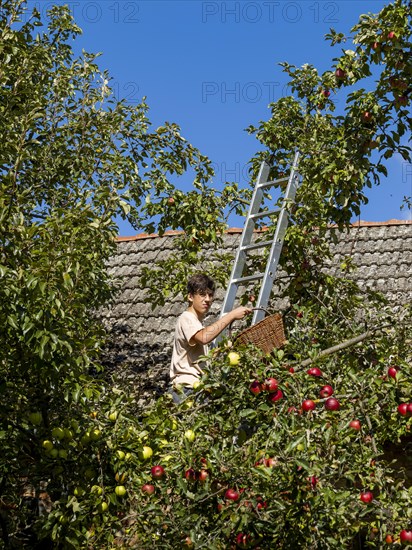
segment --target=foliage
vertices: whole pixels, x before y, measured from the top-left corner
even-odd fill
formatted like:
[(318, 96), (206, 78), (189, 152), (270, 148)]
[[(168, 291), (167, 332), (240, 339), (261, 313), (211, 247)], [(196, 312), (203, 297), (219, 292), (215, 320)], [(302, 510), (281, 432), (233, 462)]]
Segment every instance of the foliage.
[[(141, 229), (151, 214), (149, 196), (169, 192), (173, 187), (169, 180), (190, 171), (198, 194), (203, 192), (211, 171), (209, 161), (181, 136), (177, 124), (167, 123), (155, 130), (151, 129), (145, 100), (133, 108), (113, 98), (107, 74), (97, 68), (97, 55), (86, 53), (75, 59), (70, 43), (80, 32), (66, 7), (56, 6), (49, 11), (49, 26), (44, 30), (36, 8), (31, 12), (22, 0), (6, 0), (1, 3), (0, 22), (0, 223), (0, 304), (0, 391), (2, 402), (0, 429), (2, 456), (0, 463), (0, 505), (2, 537), (4, 545), (35, 544), (36, 536), (33, 524), (39, 520), (29, 504), (47, 489), (55, 501), (98, 460), (98, 464), (109, 464), (110, 460), (82, 448), (78, 439), (89, 429), (90, 397), (102, 393), (95, 374), (100, 370), (98, 358), (105, 336), (95, 312), (112, 297), (115, 287), (107, 271), (107, 260), (115, 251), (116, 216), (127, 216)], [(70, 431), (70, 437), (53, 437), (56, 426)], [(42, 441), (51, 441), (55, 446), (45, 455)]]
[[(349, 279), (336, 280), (323, 269), (329, 248), (329, 222), (345, 228), (362, 203), (364, 186), (377, 183), (386, 159), (398, 151), (407, 161), (411, 152), (402, 140), (410, 129), (410, 52), (410, 12), (406, 1), (396, 0), (376, 16), (363, 16), (353, 31), (355, 49), (335, 60), (344, 75), (330, 71), (320, 76), (313, 67), (294, 68), (284, 63), (296, 95), (273, 104), (271, 120), (251, 129), (266, 149), (252, 160), (253, 167), (269, 154), (274, 178), (287, 173), (296, 145), (300, 150), (303, 181), (291, 218), (283, 264), (290, 277), (288, 292), (293, 305), (285, 319), (289, 341), (285, 349), (265, 358), (254, 348), (238, 349), (241, 361), (237, 368), (228, 363), (229, 342), (212, 353), (201, 388), (178, 407), (165, 395), (141, 419), (132, 415), (138, 398), (129, 387), (107, 386), (101, 382), (99, 356), (106, 335), (94, 313), (111, 298), (115, 289), (105, 265), (114, 250), (115, 216), (127, 216), (136, 228), (151, 232), (182, 228), (185, 232), (171, 261), (142, 274), (149, 296), (158, 304), (159, 276), (166, 295), (179, 294), (187, 275), (200, 265), (207, 270), (219, 246), (228, 209), (242, 210), (247, 193), (231, 183), (219, 194), (208, 185), (212, 172), (209, 161), (180, 135), (178, 125), (169, 122), (152, 131), (145, 101), (133, 108), (112, 98), (108, 75), (97, 68), (97, 56), (85, 52), (76, 60), (68, 42), (80, 33), (66, 7), (52, 7), (48, 28), (40, 33), (41, 21), (36, 10), (27, 18), (25, 1), (4, 0), (0, 17), (0, 135), (0, 303), (0, 387), (1, 399), (0, 522), (3, 547), (105, 548), (110, 547), (220, 548), (243, 547), (316, 548), (349, 547), (356, 536), (372, 547), (381, 547), (387, 533), (396, 537), (401, 528), (410, 529), (410, 481), (383, 453), (387, 441), (404, 442), (411, 428), (410, 416), (398, 414), (396, 407), (411, 398), (410, 309), (391, 313), (380, 297), (362, 294)], [(325, 411), (318, 393), (320, 382), (299, 365), (308, 356), (323, 370), (323, 382), (331, 384), (341, 404), (339, 411)], [(365, 324), (381, 328), (363, 344), (321, 359), (318, 351), (363, 331)], [(283, 396), (272, 404), (266, 391), (253, 396), (248, 386), (256, 379), (263, 381), (271, 375), (278, 380)], [(335, 116), (325, 87), (333, 93), (349, 91), (345, 112)], [(372, 94), (358, 87), (368, 79), (373, 65), (381, 72)], [(193, 189), (185, 194), (178, 190), (178, 177), (188, 172), (193, 176)], [(224, 284), (230, 259), (224, 255), (212, 275)], [(373, 491), (374, 501), (366, 506), (357, 497), (367, 487)], [(239, 490), (239, 501), (228, 503), (223, 491), (229, 487)], [(304, 398), (319, 400), (309, 414), (299, 410)], [(151, 467), (161, 464), (166, 472), (152, 481)], [(361, 419), (361, 430), (350, 431), (348, 424), (354, 417)], [(164, 270), (173, 267), (174, 279), (164, 282)], [(389, 364), (399, 367), (395, 379), (387, 374)], [(340, 43), (345, 37), (331, 31), (331, 42)]]
[[(387, 161), (396, 154), (406, 162), (411, 162), (410, 134), (412, 119), (410, 114), (412, 65), (411, 56), (411, 8), (408, 0), (397, 0), (387, 5), (379, 14), (362, 14), (358, 24), (353, 27), (351, 39), (332, 30), (327, 37), (333, 45), (351, 43), (334, 61), (332, 68), (320, 74), (313, 65), (307, 64), (299, 68), (286, 62), (281, 64), (289, 79), (288, 86), (293, 95), (283, 97), (270, 105), (270, 118), (248, 128), (264, 148), (251, 159), (252, 182), (256, 177), (263, 159), (271, 166), (269, 178), (278, 180), (272, 195), (272, 203), (283, 189), (291, 168), (296, 150), (300, 151), (299, 170), (302, 182), (290, 214), (291, 227), (285, 240), (291, 244), (282, 253), (281, 263), (290, 272), (299, 273), (303, 261), (315, 264), (328, 255), (329, 239), (328, 226), (335, 223), (341, 231), (347, 229), (353, 218), (359, 216), (363, 204), (367, 203), (366, 189), (381, 183), (381, 177), (387, 175)], [(167, 291), (175, 295), (183, 291), (189, 264), (194, 266), (191, 271), (209, 266), (214, 256), (209, 253), (209, 263), (204, 263), (202, 257), (194, 264), (203, 242), (189, 245), (190, 251), (182, 254), (187, 245), (187, 240), (176, 241), (178, 249), (173, 259), (177, 264), (177, 276), (171, 287), (167, 286)], [(144, 270), (142, 279), (151, 299), (156, 300), (156, 290), (162, 282), (162, 272), (169, 267), (167, 260), (159, 262), (157, 267)], [(226, 261), (220, 269), (219, 280), (226, 280), (230, 271)], [(262, 219), (261, 224), (275, 230), (275, 217)], [(336, 110), (335, 99), (345, 106)], [(216, 248), (221, 243), (216, 234)], [(179, 258), (183, 258), (184, 269), (179, 263)], [(410, 204), (405, 196), (405, 205)], [(270, 237), (265, 233), (264, 241)]]
[[(80, 495), (76, 484), (70, 486), (46, 524), (58, 539), (76, 540), (78, 545), (92, 544), (95, 548), (107, 539), (122, 547), (203, 548), (217, 549), (236, 548), (383, 548), (387, 537), (399, 542), (400, 530), (410, 528), (412, 484), (405, 471), (408, 467), (407, 444), (410, 439), (412, 417), (400, 415), (397, 408), (400, 403), (409, 401), (411, 394), (411, 311), (406, 308), (399, 312), (395, 329), (392, 314), (383, 310), (374, 336), (338, 353), (319, 358), (319, 350), (336, 343), (332, 333), (314, 328), (312, 311), (292, 310), (287, 319), (289, 341), (284, 349), (264, 356), (254, 347), (238, 347), (227, 340), (210, 354), (202, 383), (179, 405), (175, 405), (168, 394), (158, 400), (137, 423), (128, 417), (124, 394), (118, 396), (119, 415), (110, 436), (106, 413), (94, 419), (104, 435), (98, 443), (91, 441), (87, 448), (95, 453), (101, 467), (99, 478), (103, 499), (109, 503), (101, 527), (92, 497), (95, 481), (79, 480), (85, 493)], [(324, 385), (331, 385), (340, 410), (326, 410), (327, 398), (319, 392)], [(127, 498), (113, 496), (116, 472), (127, 492)], [(313, 375), (301, 364), (309, 356), (321, 375)], [(397, 443), (397, 464), (386, 451), (388, 442)], [(356, 323), (357, 310), (348, 321), (356, 334), (361, 331), (363, 322)], [(269, 378), (276, 378), (278, 389), (270, 393), (264, 387)], [(320, 326), (326, 326), (330, 317), (325, 309), (318, 318)], [(304, 411), (304, 399), (313, 399), (315, 410)], [(368, 491), (373, 493), (373, 501), (364, 503), (359, 497)], [(239, 354), (239, 364), (231, 365), (229, 353)], [(255, 381), (259, 381), (257, 395), (249, 389)], [(395, 378), (388, 374), (390, 365), (398, 370)], [(155, 466), (161, 466), (160, 475), (152, 472)], [(364, 308), (363, 298), (359, 296), (359, 307)], [(349, 423), (359, 419), (359, 428)], [(228, 488), (236, 492), (228, 498)]]

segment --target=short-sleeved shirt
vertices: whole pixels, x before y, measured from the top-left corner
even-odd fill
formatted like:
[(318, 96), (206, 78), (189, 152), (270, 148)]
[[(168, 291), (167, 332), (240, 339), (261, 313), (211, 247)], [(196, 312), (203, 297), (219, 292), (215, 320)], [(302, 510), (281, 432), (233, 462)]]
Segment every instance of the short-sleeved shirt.
[(189, 343), (191, 339), (196, 333), (204, 328), (201, 322), (195, 314), (189, 311), (185, 311), (178, 318), (175, 330), (175, 334), (170, 371), (170, 378), (173, 384), (180, 384), (191, 387), (202, 376), (202, 371), (199, 365), (199, 357), (208, 354), (208, 346), (194, 341), (193, 345)]

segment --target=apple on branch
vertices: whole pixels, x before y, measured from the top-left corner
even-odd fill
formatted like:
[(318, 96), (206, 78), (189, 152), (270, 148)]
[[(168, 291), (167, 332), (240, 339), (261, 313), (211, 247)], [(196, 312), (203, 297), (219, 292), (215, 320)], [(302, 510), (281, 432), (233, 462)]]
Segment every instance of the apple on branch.
[(370, 491), (365, 491), (360, 494), (360, 499), (363, 503), (368, 504), (372, 502), (374, 497), (372, 492)]
[(314, 410), (316, 407), (316, 405), (313, 400), (307, 399), (302, 402), (302, 407), (303, 411), (308, 412)]
[(165, 471), (163, 467), (160, 465), (156, 465), (151, 468), (151, 474), (154, 479), (160, 479), (165, 475)]

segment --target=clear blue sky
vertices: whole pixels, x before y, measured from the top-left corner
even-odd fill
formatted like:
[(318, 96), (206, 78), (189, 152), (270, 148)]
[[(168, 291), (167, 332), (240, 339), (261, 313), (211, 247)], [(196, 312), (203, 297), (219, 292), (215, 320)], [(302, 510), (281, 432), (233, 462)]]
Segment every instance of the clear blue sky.
[[(178, 123), (184, 136), (213, 161), (217, 173), (214, 185), (219, 188), (225, 180), (247, 184), (247, 163), (260, 146), (255, 138), (244, 131), (245, 127), (269, 118), (268, 104), (287, 93), (284, 76), (278, 63), (284, 61), (300, 66), (307, 62), (314, 65), (321, 71), (329, 69), (333, 58), (340, 54), (339, 47), (331, 48), (323, 36), (332, 28), (347, 33), (362, 13), (379, 11), (387, 2), (379, 0), (290, 1), (274, 0), (249, 1), (143, 0), (75, 0), (68, 2), (39, 0), (28, 4), (37, 6), (43, 13), (52, 3), (67, 4), (71, 7), (77, 23), (83, 30), (83, 36), (78, 39), (76, 49), (81, 47), (91, 52), (102, 52), (100, 67), (108, 70), (113, 79), (112, 84), (117, 93), (133, 104), (146, 95), (150, 110), (149, 116), (156, 127), (166, 120)], [(361, 219), (369, 221), (384, 221), (392, 218), (409, 219), (411, 213), (399, 210), (403, 197), (412, 195), (412, 166), (395, 157), (389, 165), (390, 176), (384, 184), (369, 193), (370, 203), (362, 210)], [(122, 222), (119, 233), (124, 236), (134, 234), (134, 230)], [(241, 225), (241, 220), (234, 218), (232, 225)]]

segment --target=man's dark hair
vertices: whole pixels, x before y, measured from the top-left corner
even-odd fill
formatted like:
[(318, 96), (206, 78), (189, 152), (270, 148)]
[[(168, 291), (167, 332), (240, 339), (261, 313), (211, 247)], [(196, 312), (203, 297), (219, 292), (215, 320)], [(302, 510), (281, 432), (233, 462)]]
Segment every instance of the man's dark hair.
[(189, 294), (204, 294), (207, 292), (214, 294), (215, 290), (215, 282), (208, 276), (204, 274), (196, 274), (191, 277), (188, 281), (187, 290)]

